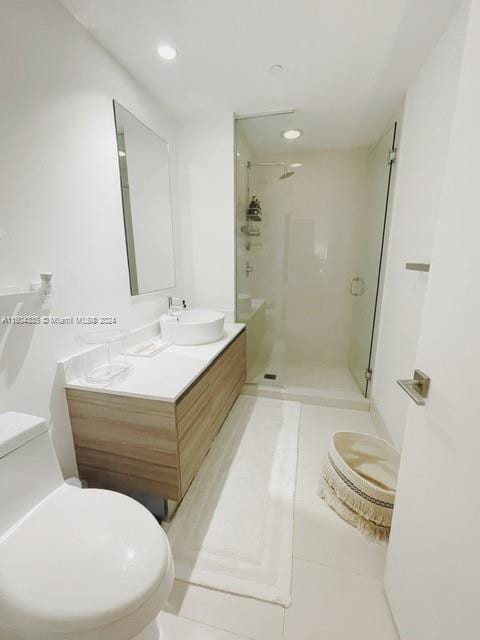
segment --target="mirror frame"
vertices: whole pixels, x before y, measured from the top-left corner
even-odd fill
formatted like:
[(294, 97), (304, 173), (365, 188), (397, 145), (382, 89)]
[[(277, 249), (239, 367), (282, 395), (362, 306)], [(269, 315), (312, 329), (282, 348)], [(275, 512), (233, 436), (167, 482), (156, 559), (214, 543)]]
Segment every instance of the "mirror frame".
[[(118, 164), (120, 189), (122, 206), (122, 213), (129, 280), (130, 291), (131, 297), (136, 297), (164, 291), (175, 291), (177, 284), (177, 268), (173, 204), (172, 193), (172, 173), (170, 159), (170, 144), (166, 140), (150, 127), (144, 124), (141, 120), (114, 98), (112, 99), (114, 122), (116, 155)], [(171, 225), (171, 233), (173, 264), (173, 285), (147, 291), (139, 291), (137, 279), (137, 291), (134, 291), (134, 278), (132, 276), (132, 265), (136, 262), (134, 246), (129, 246), (128, 233), (128, 225), (127, 218), (125, 214), (126, 206), (124, 191), (122, 183), (122, 170), (120, 156), (120, 150), (118, 138), (118, 122), (117, 106), (122, 108), (125, 111), (141, 125), (158, 138), (166, 145), (168, 161), (168, 175), (169, 197)], [(133, 225), (130, 213), (130, 225)], [(127, 207), (130, 208), (130, 202)]]

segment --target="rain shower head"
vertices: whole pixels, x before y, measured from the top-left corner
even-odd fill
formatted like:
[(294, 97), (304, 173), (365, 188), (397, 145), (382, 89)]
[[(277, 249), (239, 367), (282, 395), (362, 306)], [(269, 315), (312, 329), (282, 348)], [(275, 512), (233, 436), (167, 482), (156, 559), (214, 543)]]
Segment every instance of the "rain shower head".
[(283, 174), (278, 178), (281, 180), (289, 178), (296, 173), (293, 171), (287, 171), (287, 166), (285, 162), (254, 162), (248, 161), (247, 164), (248, 169), (251, 169), (253, 167), (283, 167)]

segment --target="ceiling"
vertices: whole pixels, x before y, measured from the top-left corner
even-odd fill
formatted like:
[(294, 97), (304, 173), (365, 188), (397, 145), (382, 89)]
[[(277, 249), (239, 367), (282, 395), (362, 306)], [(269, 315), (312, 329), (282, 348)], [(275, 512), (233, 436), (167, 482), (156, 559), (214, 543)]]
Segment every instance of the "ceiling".
[[(295, 107), (292, 124), (306, 133), (297, 143), (299, 148), (306, 149), (372, 144), (377, 140), (395, 115), (407, 87), (460, 4), (460, 0), (247, 0), (240, 2), (222, 0), (60, 0), (63, 4), (136, 79), (151, 94), (174, 115), (181, 119), (224, 110), (240, 113), (253, 113)], [(171, 62), (162, 61), (155, 50), (161, 43), (170, 43), (178, 49), (178, 58)], [(276, 63), (285, 67), (282, 73), (272, 74), (269, 68)]]

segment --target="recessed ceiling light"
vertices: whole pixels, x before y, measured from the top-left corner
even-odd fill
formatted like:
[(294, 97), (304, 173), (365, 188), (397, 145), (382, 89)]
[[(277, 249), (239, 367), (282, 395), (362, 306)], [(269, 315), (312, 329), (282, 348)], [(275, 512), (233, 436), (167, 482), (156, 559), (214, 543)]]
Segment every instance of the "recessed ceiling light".
[(298, 138), (302, 136), (304, 132), (298, 129), (290, 129), (292, 130), (287, 130), (282, 132), (282, 137), (288, 140), (293, 140)]
[(289, 164), (290, 168), (299, 168), (303, 166), (303, 164), (298, 162), (294, 162), (294, 163)]
[(118, 153), (120, 157), (124, 157), (126, 156), (126, 152), (122, 150), (121, 149)]
[(270, 70), (271, 73), (274, 74), (279, 74), (283, 72), (284, 71), (284, 67), (282, 65), (278, 64), (273, 64), (275, 65), (271, 65)]
[(176, 58), (177, 54), (177, 52), (175, 48), (169, 45), (162, 45), (158, 47), (157, 51), (160, 57), (165, 60), (172, 60)]

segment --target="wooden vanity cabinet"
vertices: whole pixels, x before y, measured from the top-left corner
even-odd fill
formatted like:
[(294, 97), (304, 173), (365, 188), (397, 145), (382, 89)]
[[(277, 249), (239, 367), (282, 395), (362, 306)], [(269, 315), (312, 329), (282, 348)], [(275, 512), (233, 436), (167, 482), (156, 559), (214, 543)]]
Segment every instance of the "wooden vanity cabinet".
[(214, 439), (241, 390), (246, 378), (246, 331), (242, 331), (176, 401), (168, 402), (86, 390), (66, 389), (67, 399), (80, 477), (88, 481), (89, 486), (105, 488), (127, 493), (138, 492), (153, 494), (177, 502), (182, 499), (196, 474)]

